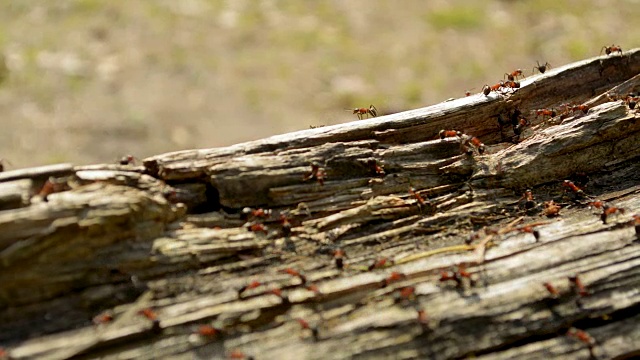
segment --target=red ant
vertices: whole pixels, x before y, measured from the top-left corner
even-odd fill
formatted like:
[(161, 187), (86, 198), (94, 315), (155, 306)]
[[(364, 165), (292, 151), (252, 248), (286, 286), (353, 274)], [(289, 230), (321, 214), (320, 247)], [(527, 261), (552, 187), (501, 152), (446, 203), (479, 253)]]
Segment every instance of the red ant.
[(584, 194), (583, 190), (581, 189), (572, 182), (573, 181), (568, 180), (564, 180), (563, 185), (565, 187), (577, 194)]
[(582, 330), (574, 328), (570, 328), (567, 332), (567, 336), (572, 337), (573, 337), (586, 344), (588, 347), (593, 358), (593, 348), (595, 344), (595, 339), (592, 337), (586, 332)]
[(119, 160), (119, 164), (122, 165), (133, 165), (135, 162), (135, 157), (131, 155), (125, 155)]
[(516, 80), (519, 76), (523, 76), (521, 77), (525, 78), (521, 69), (517, 69), (510, 73), (505, 73), (504, 75), (507, 77), (508, 81), (512, 81)]
[(571, 112), (574, 112), (581, 111), (586, 114), (589, 110), (591, 108), (587, 105), (577, 105), (570, 108)]
[(262, 285), (262, 283), (254, 280), (255, 281), (253, 281), (247, 285), (241, 287), (238, 291), (238, 295), (241, 297), (245, 291), (252, 289), (254, 289)]
[(379, 165), (375, 159), (369, 159), (367, 162), (367, 163), (372, 171), (375, 175), (384, 176), (385, 174), (385, 172), (383, 168)]
[(637, 239), (640, 240), (640, 215), (636, 215), (638, 214), (632, 216), (632, 219), (630, 223), (635, 226), (635, 230)]
[(156, 331), (162, 330), (160, 328), (160, 323), (156, 312), (150, 308), (145, 308), (147, 309), (139, 310), (138, 314), (143, 316), (152, 322), (153, 326), (151, 330)]
[(297, 321), (300, 325), (303, 330), (310, 330), (314, 339), (318, 340), (318, 329), (319, 328), (310, 326), (310, 324), (305, 320), (301, 318), (298, 318)]
[(407, 287), (406, 287), (399, 290), (399, 296), (404, 299), (409, 299), (413, 297), (414, 297), (415, 291), (415, 287), (411, 286)]
[(575, 288), (578, 294), (583, 297), (588, 296), (591, 294), (589, 292), (583, 284), (580, 278), (576, 275), (575, 276), (571, 276), (568, 278)]
[(268, 233), (267, 227), (264, 224), (260, 223), (253, 223), (247, 225), (249, 231), (250, 230), (252, 232), (264, 232), (265, 234), (269, 234)]
[(410, 187), (409, 190), (409, 194), (414, 197), (419, 205), (420, 206), (425, 206), (426, 204), (426, 203), (423, 197), (417, 192), (415, 190), (413, 187)]
[(510, 80), (506, 82), (504, 82), (504, 86), (509, 88), (514, 89), (520, 88), (520, 83), (516, 81)]
[(543, 119), (544, 119), (545, 116), (549, 116), (551, 118), (555, 117), (557, 114), (555, 110), (553, 109), (538, 109), (533, 111), (536, 113), (536, 118), (538, 118), (538, 116), (542, 115)]
[(546, 72), (546, 70), (551, 68), (551, 66), (548, 62), (544, 62), (546, 63), (542, 65), (541, 66), (537, 60), (537, 66), (534, 66), (532, 72), (532, 74), (534, 74), (536, 69), (542, 74)]
[(305, 276), (298, 271), (292, 268), (287, 268), (283, 270), (282, 271), (282, 272), (290, 275), (296, 277), (301, 278), (299, 279), (303, 282), (301, 283), (306, 283), (307, 280)]
[(209, 325), (200, 325), (196, 333), (204, 337), (210, 337), (208, 338), (214, 337), (220, 334), (221, 330)]
[(588, 204), (588, 205), (598, 209), (600, 209), (606, 206), (606, 204), (605, 202), (600, 200), (596, 200), (596, 201), (586, 203)]
[(381, 268), (386, 266), (387, 265), (387, 261), (390, 261), (386, 258), (382, 258), (382, 259), (376, 261), (375, 260), (373, 264), (368, 267), (368, 270), (371, 271), (371, 270)]
[(621, 208), (605, 205), (603, 205), (603, 212), (601, 215), (601, 219), (603, 222), (603, 224), (607, 224), (607, 220), (608, 216), (609, 215), (617, 213), (624, 214), (625, 210)]
[(544, 209), (543, 214), (547, 216), (548, 217), (554, 217), (560, 215), (559, 212), (561, 208), (561, 206), (557, 204), (552, 200), (543, 203), (544, 207)]
[(268, 209), (264, 209), (260, 208), (256, 209), (255, 210), (248, 207), (247, 207), (242, 210), (243, 214), (247, 215), (251, 214), (250, 215), (254, 217), (267, 218), (272, 214), (272, 210)]
[(465, 278), (469, 279), (469, 282), (472, 287), (475, 283), (475, 281), (472, 277), (472, 274), (467, 271), (464, 265), (460, 265), (452, 271), (441, 271), (441, 276), (439, 281), (443, 282), (451, 280), (455, 280), (457, 288), (461, 288), (463, 285), (462, 279)]
[(515, 135), (519, 135), (522, 133), (522, 129), (530, 124), (529, 123), (525, 118), (520, 118), (517, 122), (517, 124), (513, 126), (513, 130)]
[(54, 177), (50, 177), (44, 184), (38, 194), (42, 199), (44, 201), (48, 201), (48, 196), (53, 193), (61, 192), (69, 189), (68, 185), (63, 181), (57, 181)]
[(464, 152), (470, 155), (472, 154), (472, 150), (467, 146), (470, 144), (474, 146), (477, 149), (478, 153), (482, 155), (484, 152), (486, 147), (485, 146), (477, 137), (466, 136), (466, 138), (462, 141), (461, 145), (463, 152)]
[(92, 319), (92, 322), (96, 325), (104, 324), (109, 323), (112, 321), (113, 321), (113, 317), (111, 314), (107, 313), (103, 313), (96, 316)]
[(369, 109), (365, 108), (354, 108), (353, 110), (349, 109), (348, 111), (353, 111), (353, 114), (356, 114), (361, 121), (365, 116), (377, 117), (378, 113), (377, 110), (374, 105), (370, 105)]
[(543, 284), (552, 297), (552, 298), (556, 298), (559, 296), (559, 292), (551, 283), (547, 282), (546, 282)]
[(303, 176), (303, 181), (306, 181), (315, 178), (321, 186), (324, 185), (325, 174), (324, 170), (320, 168), (319, 164), (315, 162), (311, 164), (311, 171), (307, 173)]
[(288, 236), (291, 234), (291, 230), (292, 226), (287, 217), (285, 214), (280, 214), (280, 221), (281, 223), (283, 236), (287, 237)]
[(228, 354), (229, 359), (240, 360), (254, 360), (254, 357), (245, 355), (244, 353), (238, 350), (235, 350)]
[(467, 96), (467, 97), (471, 95), (472, 94), (471, 91), (472, 90), (474, 89), (470, 89), (465, 91), (465, 96)]
[(629, 94), (625, 99), (625, 101), (630, 109), (632, 110), (636, 108), (637, 103), (640, 99), (640, 97), (634, 96), (631, 94)]
[(453, 130), (440, 130), (439, 135), (441, 139), (443, 139), (451, 137), (461, 137), (462, 135), (463, 134), (459, 131)]
[(603, 50), (606, 54), (608, 56), (613, 53), (616, 52), (620, 52), (618, 53), (622, 54), (622, 49), (620, 46), (614, 45), (610, 45), (612, 46), (603, 46), (601, 49), (600, 55), (602, 55)]
[(383, 282), (383, 286), (381, 287), (385, 287), (392, 283), (403, 279), (407, 276), (399, 272), (392, 272), (389, 277), (387, 277)]
[(344, 267), (344, 260), (345, 254), (343, 250), (341, 249), (336, 249), (333, 253), (334, 258), (335, 260), (335, 264), (337, 269), (342, 270)]
[(320, 291), (317, 285), (315, 284), (312, 284), (305, 286), (305, 289), (312, 292), (317, 295), (321, 294), (320, 293)]
[(486, 96), (487, 96), (493, 91), (497, 92), (500, 88), (504, 87), (504, 82), (502, 81), (501, 80), (498, 84), (491, 86), (485, 84), (482, 89), (483, 94)]
[(422, 308), (418, 308), (420, 309), (417, 309), (417, 319), (420, 324), (424, 324), (425, 326), (428, 322), (428, 319), (426, 311)]

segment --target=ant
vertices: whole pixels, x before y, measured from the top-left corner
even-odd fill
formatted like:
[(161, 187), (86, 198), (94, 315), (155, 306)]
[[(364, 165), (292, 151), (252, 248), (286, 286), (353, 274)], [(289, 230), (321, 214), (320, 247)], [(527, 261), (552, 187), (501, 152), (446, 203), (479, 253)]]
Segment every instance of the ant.
[(493, 91), (497, 92), (500, 88), (504, 87), (504, 82), (502, 81), (501, 80), (498, 84), (491, 86), (485, 84), (482, 89), (483, 94), (486, 96), (487, 96)]
[(367, 162), (367, 163), (371, 170), (375, 175), (382, 176), (382, 178), (385, 174), (385, 172), (382, 166), (379, 165), (375, 159), (369, 159)]
[(311, 171), (307, 173), (303, 176), (303, 181), (306, 181), (315, 178), (320, 185), (324, 185), (325, 173), (323, 169), (321, 169), (319, 164), (315, 162), (314, 161), (311, 165)]
[(254, 289), (262, 285), (262, 283), (254, 280), (255, 281), (253, 281), (247, 285), (242, 286), (238, 291), (238, 296), (241, 297), (245, 291), (252, 289)]
[(580, 279), (577, 275), (573, 275), (575, 276), (571, 276), (568, 278), (571, 283), (577, 292), (581, 297), (589, 296), (590, 294)]
[(621, 208), (610, 206), (609, 206), (605, 204), (601, 207), (603, 208), (603, 212), (601, 215), (601, 219), (603, 222), (603, 224), (607, 224), (607, 220), (608, 216), (609, 215), (617, 213), (624, 214), (625, 210)]
[(560, 216), (559, 212), (561, 208), (561, 206), (556, 203), (552, 200), (543, 203), (544, 207), (544, 209), (543, 214), (547, 216), (547, 217), (551, 217)]
[(427, 325), (428, 323), (428, 319), (426, 311), (422, 308), (418, 308), (417, 310), (416, 308), (417, 314), (417, 319), (420, 324)]
[(288, 236), (291, 234), (291, 230), (292, 226), (287, 217), (285, 214), (280, 214), (280, 221), (281, 223), (283, 236), (287, 237)]
[(129, 154), (124, 156), (119, 160), (119, 164), (122, 165), (133, 165), (135, 164), (135, 160), (136, 158), (132, 155)]
[(156, 331), (160, 330), (160, 323), (156, 313), (153, 309), (149, 308), (145, 308), (145, 309), (139, 311), (138, 314), (145, 317), (146, 318), (152, 322), (152, 328), (155, 332)]
[(532, 75), (534, 74), (536, 69), (542, 74), (543, 74), (547, 71), (546, 70), (551, 68), (551, 66), (548, 62), (544, 62), (546, 63), (542, 65), (541, 66), (537, 60), (537, 66), (534, 66), (532, 71)]
[(268, 232), (267, 228), (264, 224), (260, 223), (251, 223), (246, 225), (249, 231), (254, 232), (262, 232), (266, 234), (268, 234)]
[(261, 218), (265, 219), (270, 217), (272, 213), (272, 210), (268, 209), (259, 208), (257, 209), (253, 209), (250, 207), (246, 207), (242, 209), (241, 214), (244, 219), (247, 219), (251, 217), (256, 218)]
[(534, 110), (537, 120), (538, 116), (542, 115), (543, 119), (543, 121), (545, 116), (549, 116), (551, 118), (555, 117), (557, 114), (555, 110), (553, 109), (536, 109), (538, 110)]
[(92, 322), (96, 325), (105, 324), (110, 323), (114, 319), (112, 314), (108, 313), (103, 313), (96, 316), (92, 319)]
[(536, 202), (534, 201), (535, 197), (533, 195), (532, 190), (528, 189), (527, 189), (519, 200), (519, 202), (523, 200), (525, 200), (525, 209), (529, 209), (533, 208), (537, 206)]
[(44, 184), (38, 194), (42, 199), (43, 201), (48, 202), (48, 196), (51, 194), (64, 191), (69, 190), (69, 186), (65, 181), (61, 181), (57, 180), (53, 177), (50, 177)]
[(606, 54), (608, 56), (613, 53), (615, 52), (619, 52), (619, 54), (622, 54), (622, 49), (620, 46), (612, 45), (610, 46), (603, 46), (601, 49), (600, 55), (602, 55), (603, 50)]
[(588, 346), (592, 358), (594, 357), (593, 354), (593, 348), (595, 344), (596, 343), (594, 338), (592, 337), (586, 332), (582, 330), (571, 327), (566, 333), (568, 337), (573, 337), (584, 343)]
[(307, 280), (305, 276), (298, 271), (292, 268), (287, 268), (281, 271), (282, 272), (288, 274), (292, 276), (300, 278), (300, 279), (303, 284), (307, 282)]
[(415, 190), (413, 187), (410, 187), (409, 190), (409, 194), (414, 197), (419, 205), (420, 206), (425, 206), (426, 204), (426, 203), (423, 197), (417, 192)]
[(310, 330), (312, 334), (312, 336), (316, 341), (318, 338), (318, 329), (319, 328), (310, 326), (310, 324), (305, 320), (301, 318), (298, 318), (297, 321), (300, 325), (303, 330)]
[(504, 82), (504, 86), (509, 88), (514, 89), (520, 88), (520, 83), (517, 81), (510, 80), (506, 82)]
[(336, 249), (333, 253), (334, 258), (335, 260), (335, 264), (337, 269), (342, 270), (344, 267), (344, 257), (346, 256), (344, 251), (341, 249)]
[(382, 287), (385, 287), (392, 283), (403, 279), (407, 276), (399, 272), (392, 272), (390, 275), (390, 276), (383, 280)]
[(361, 121), (365, 116), (377, 117), (378, 116), (378, 112), (375, 106), (374, 105), (370, 105), (369, 109), (365, 108), (355, 108), (352, 110), (349, 109), (348, 111), (353, 111), (353, 114), (356, 114)]
[(521, 77), (525, 78), (521, 69), (517, 69), (510, 73), (506, 73), (504, 74), (507, 78), (508, 81), (512, 81), (516, 80), (519, 76), (523, 76)]
[(586, 114), (589, 110), (591, 108), (587, 105), (577, 105), (572, 107), (571, 107), (570, 111), (573, 112), (581, 111)]
[(485, 146), (477, 137), (466, 136), (466, 138), (462, 141), (461, 145), (463, 152), (467, 153), (469, 155), (473, 154), (472, 150), (467, 146), (469, 145), (473, 145), (481, 156), (484, 152), (486, 147)]
[(238, 350), (235, 350), (230, 353), (229, 353), (228, 357), (229, 359), (242, 360), (253, 360), (256, 359), (252, 356), (248, 356), (242, 352)]
[(198, 328), (197, 332), (200, 336), (205, 337), (211, 338), (216, 336), (221, 333), (221, 330), (209, 325), (202, 325)]
[(530, 124), (528, 120), (523, 117), (519, 119), (517, 124), (513, 126), (513, 130), (515, 135), (519, 136), (522, 132), (523, 131), (522, 129)]
[(636, 96), (633, 96), (637, 94), (629, 94), (625, 99), (625, 101), (630, 109), (632, 110), (636, 108), (637, 103), (640, 99), (640, 97)]
[(305, 285), (305, 289), (312, 292), (316, 295), (322, 294), (321, 293), (317, 285), (315, 284), (311, 284), (306, 286)]
[(554, 299), (558, 297), (559, 296), (559, 292), (551, 283), (547, 282), (543, 283), (543, 284), (549, 293)]
[(398, 293), (400, 298), (402, 299), (406, 299), (411, 300), (414, 296), (415, 298), (415, 287), (411, 286), (409, 286), (401, 289), (400, 289)]
[(368, 267), (369, 272), (370, 271), (374, 269), (382, 268), (383, 267), (389, 266), (392, 264), (387, 265), (388, 260), (391, 263), (388, 258), (383, 258), (381, 259), (376, 261)]
[(640, 240), (640, 215), (636, 215), (638, 214), (632, 216), (633, 219), (630, 222), (630, 224), (635, 226), (635, 230), (637, 239)]
[(469, 285), (474, 286), (476, 281), (472, 278), (472, 274), (467, 271), (464, 265), (460, 265), (452, 271), (441, 271), (441, 276), (439, 281), (443, 282), (453, 280), (455, 281), (458, 288), (463, 288), (463, 283), (462, 279), (465, 278), (469, 279)]
[(471, 95), (472, 94), (471, 91), (472, 90), (474, 89), (470, 89), (465, 91), (465, 96), (467, 96), (467, 97)]
[(440, 130), (439, 135), (441, 139), (443, 139), (451, 137), (461, 137), (462, 135), (463, 134), (459, 131), (453, 130)]
[(568, 180), (564, 180), (563, 185), (563, 187), (567, 188), (567, 192), (569, 190), (573, 192), (576, 196), (580, 197), (584, 197), (585, 195), (584, 191), (573, 183), (572, 181)]

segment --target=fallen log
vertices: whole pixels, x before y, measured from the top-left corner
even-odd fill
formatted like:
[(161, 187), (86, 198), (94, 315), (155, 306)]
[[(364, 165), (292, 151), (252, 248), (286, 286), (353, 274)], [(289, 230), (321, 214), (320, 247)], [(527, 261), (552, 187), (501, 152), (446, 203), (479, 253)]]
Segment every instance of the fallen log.
[(392, 358), (587, 358), (624, 358), (637, 354), (640, 344), (640, 208), (640, 116), (633, 102), (639, 89), (640, 48), (618, 55), (602, 56), (553, 69), (512, 86), (398, 114), (286, 134), (224, 148), (175, 152), (144, 159), (143, 166), (106, 164), (80, 167), (65, 165), (0, 173), (0, 359), (152, 358)]

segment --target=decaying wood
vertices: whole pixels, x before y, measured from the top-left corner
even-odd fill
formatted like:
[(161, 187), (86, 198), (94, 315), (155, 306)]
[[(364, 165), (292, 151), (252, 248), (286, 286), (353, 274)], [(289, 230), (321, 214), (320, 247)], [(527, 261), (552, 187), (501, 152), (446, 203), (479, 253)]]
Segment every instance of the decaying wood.
[[(640, 211), (640, 114), (625, 102), (626, 95), (640, 91), (640, 49), (619, 55), (603, 56), (568, 65), (522, 81), (520, 88), (470, 96), (425, 108), (362, 121), (307, 130), (223, 148), (177, 152), (144, 159), (144, 165), (56, 166), (0, 173), (0, 342), (11, 359), (154, 358), (227, 358), (241, 354), (259, 359), (388, 358), (620, 358), (637, 354), (640, 345), (640, 227), (632, 216)], [(531, 122), (518, 139), (510, 125), (499, 127), (498, 116), (509, 117), (517, 109)], [(532, 110), (555, 107), (557, 117), (536, 117)], [(464, 135), (441, 139), (438, 134), (441, 129), (461, 131)], [(486, 152), (466, 143), (474, 136), (486, 143)], [(589, 105), (588, 111), (565, 111), (567, 103)], [(605, 217), (597, 200), (606, 201), (612, 213)], [(579, 191), (570, 190), (564, 179), (584, 187)], [(197, 333), (201, 325), (209, 325), (208, 333)], [(547, 210), (552, 199), (560, 211)], [(531, 188), (534, 199), (521, 195)]]

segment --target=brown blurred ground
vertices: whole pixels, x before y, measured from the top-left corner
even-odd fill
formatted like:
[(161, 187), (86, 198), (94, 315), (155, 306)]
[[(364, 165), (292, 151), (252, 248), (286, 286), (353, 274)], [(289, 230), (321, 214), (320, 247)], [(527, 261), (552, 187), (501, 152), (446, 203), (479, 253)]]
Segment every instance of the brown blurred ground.
[(42, 0), (0, 1), (0, 44), (8, 70), (0, 89), (1, 122), (0, 157), (10, 160), (12, 168), (66, 161), (77, 163), (111, 162), (127, 152), (142, 157), (181, 149), (216, 147), (323, 124), (332, 124), (357, 120), (343, 108), (375, 105), (383, 113), (431, 105), (451, 97), (463, 96), (466, 89), (480, 90), (483, 84), (497, 82), (505, 71), (522, 68), (528, 76), (537, 59), (555, 66), (597, 55), (603, 45), (620, 44), (624, 50), (640, 46), (640, 2), (631, 0), (599, 1), (421, 1), (348, 0), (342, 1), (158, 0), (154, 1)]

